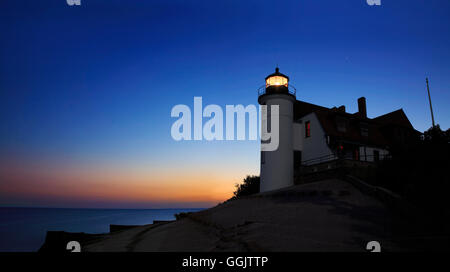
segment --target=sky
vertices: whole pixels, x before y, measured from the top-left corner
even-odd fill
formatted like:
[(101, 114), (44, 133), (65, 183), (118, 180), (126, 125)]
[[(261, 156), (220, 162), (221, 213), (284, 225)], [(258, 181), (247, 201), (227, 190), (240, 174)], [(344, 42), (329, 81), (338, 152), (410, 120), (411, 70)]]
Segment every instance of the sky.
[(291, 1), (217, 0), (159, 0), (155, 1), (121, 0), (81, 0), (81, 6), (68, 6), (65, 0), (42, 1), (2, 0), (0, 18), (0, 206), (111, 208), (172, 208), (209, 207), (229, 198), (237, 184), (247, 175), (259, 174), (259, 145), (257, 141), (173, 141), (170, 132), (174, 119), (170, 115), (173, 105), (184, 104), (193, 107), (194, 96), (202, 96), (204, 105), (257, 105), (257, 88), (264, 84), (264, 79), (278, 65), (297, 90), (297, 99), (328, 107), (345, 105), (348, 112), (357, 112), (357, 97), (366, 96), (368, 117), (374, 117), (402, 108), (416, 129), (422, 132), (432, 126), (424, 77), (429, 77), (435, 120), (444, 129), (450, 128), (450, 0), (411, 0), (381, 1), (381, 6), (368, 6), (365, 0), (295, 0)]

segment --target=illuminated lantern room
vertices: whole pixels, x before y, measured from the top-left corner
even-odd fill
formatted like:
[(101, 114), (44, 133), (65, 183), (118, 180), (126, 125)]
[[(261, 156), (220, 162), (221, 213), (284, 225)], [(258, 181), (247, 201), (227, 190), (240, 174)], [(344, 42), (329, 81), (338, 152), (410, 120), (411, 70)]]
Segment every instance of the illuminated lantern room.
[(275, 69), (275, 73), (268, 75), (265, 79), (265, 84), (264, 89), (260, 91), (260, 95), (273, 94), (290, 94), (295, 96), (295, 90), (293, 89), (291, 90), (292, 86), (289, 85), (289, 77), (279, 72), (279, 68), (278, 67)]
[(278, 66), (275, 70), (275, 73), (268, 75), (265, 79), (265, 85), (261, 86), (258, 90), (258, 94), (259, 98), (264, 97), (267, 95), (278, 94), (287, 94), (295, 98), (296, 94), (296, 90), (293, 86), (289, 84), (289, 77), (279, 72)]
[(277, 66), (275, 73), (272, 74), (266, 77), (266, 88), (273, 86), (277, 87), (280, 86), (288, 87), (288, 83), (289, 79), (286, 75), (284, 75), (279, 72), (279, 68)]

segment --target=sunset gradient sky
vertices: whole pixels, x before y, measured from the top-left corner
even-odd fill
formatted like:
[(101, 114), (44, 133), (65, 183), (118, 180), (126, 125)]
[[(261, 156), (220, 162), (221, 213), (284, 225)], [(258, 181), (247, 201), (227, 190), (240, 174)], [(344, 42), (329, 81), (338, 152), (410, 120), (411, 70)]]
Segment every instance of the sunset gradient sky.
[(259, 173), (259, 145), (256, 141), (206, 142), (176, 142), (171, 138), (170, 129), (175, 119), (170, 117), (172, 106), (179, 104), (193, 105), (193, 96), (202, 96), (204, 105), (257, 104), (257, 88), (264, 84), (264, 77), (273, 71), (277, 63), (298, 89), (297, 99), (329, 107), (345, 105), (350, 113), (357, 110), (356, 98), (366, 96), (369, 118), (402, 108), (416, 129), (423, 131), (431, 126), (424, 77), (429, 76), (436, 121), (446, 130), (450, 125), (450, 0), (407, 0), (383, 1), (380, 7), (368, 6), (365, 0), (336, 1), (328, 0), (259, 1), (217, 0), (160, 0), (156, 1), (118, 0), (82, 0), (81, 7), (70, 7), (64, 1), (3, 0), (0, 14), (0, 206), (124, 208), (209, 207), (230, 197), (234, 188), (246, 175)]

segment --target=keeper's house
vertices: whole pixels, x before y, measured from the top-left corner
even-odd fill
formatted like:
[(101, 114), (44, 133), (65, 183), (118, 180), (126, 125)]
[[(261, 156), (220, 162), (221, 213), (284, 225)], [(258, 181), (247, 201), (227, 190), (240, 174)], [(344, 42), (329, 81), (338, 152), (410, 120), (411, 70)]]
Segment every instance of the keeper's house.
[(274, 151), (261, 151), (261, 191), (268, 191), (294, 185), (294, 170), (304, 166), (308, 166), (338, 159), (345, 159), (359, 161), (376, 162), (389, 156), (392, 147), (404, 145), (417, 138), (420, 134), (412, 125), (402, 109), (397, 110), (374, 118), (367, 118), (366, 98), (362, 97), (357, 100), (358, 106), (358, 113), (347, 113), (344, 106), (328, 108), (297, 100), (295, 90), (289, 84), (289, 78), (285, 75), (281, 74), (277, 68), (275, 73), (266, 77), (266, 86), (260, 90), (258, 100), (261, 105), (280, 105), (280, 135), (279, 148)]

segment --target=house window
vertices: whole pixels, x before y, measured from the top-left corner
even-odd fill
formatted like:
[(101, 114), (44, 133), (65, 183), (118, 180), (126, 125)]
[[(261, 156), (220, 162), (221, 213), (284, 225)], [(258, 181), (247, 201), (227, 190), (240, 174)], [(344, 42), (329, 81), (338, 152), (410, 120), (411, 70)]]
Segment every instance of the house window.
[(369, 131), (368, 124), (364, 123), (362, 123), (361, 122), (360, 127), (361, 136), (366, 137), (368, 137)]
[(380, 158), (379, 151), (378, 150), (374, 150), (373, 153), (374, 157), (374, 161), (377, 162), (378, 162)]
[(340, 132), (346, 132), (346, 126), (347, 120), (344, 118), (340, 116), (337, 116), (336, 118), (337, 130)]
[(308, 122), (305, 122), (305, 138), (309, 137), (311, 136), (310, 125), (310, 121), (306, 121)]
[(353, 153), (353, 159), (359, 161), (360, 160), (359, 151), (358, 149), (355, 149)]
[(346, 127), (345, 122), (341, 122), (343, 121), (337, 123), (337, 128), (339, 132), (346, 132)]

